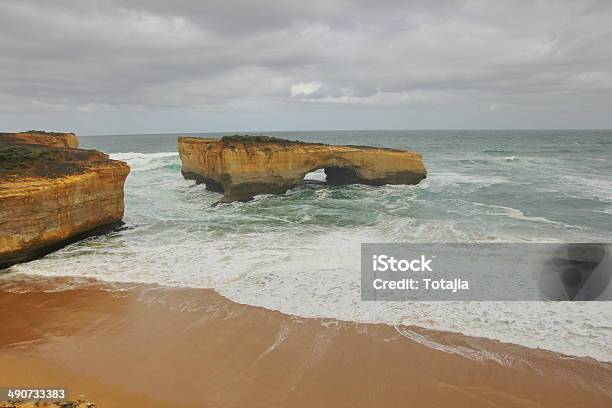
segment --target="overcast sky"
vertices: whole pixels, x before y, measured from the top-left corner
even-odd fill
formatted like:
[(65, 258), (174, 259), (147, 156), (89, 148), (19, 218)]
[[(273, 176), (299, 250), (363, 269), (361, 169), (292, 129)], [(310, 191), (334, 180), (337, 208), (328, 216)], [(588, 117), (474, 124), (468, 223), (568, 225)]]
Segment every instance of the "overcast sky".
[(0, 130), (71, 130), (83, 134), (332, 129), (551, 128), (612, 128), (612, 1), (511, 1), (306, 0), (209, 1), (195, 0), (0, 0)]

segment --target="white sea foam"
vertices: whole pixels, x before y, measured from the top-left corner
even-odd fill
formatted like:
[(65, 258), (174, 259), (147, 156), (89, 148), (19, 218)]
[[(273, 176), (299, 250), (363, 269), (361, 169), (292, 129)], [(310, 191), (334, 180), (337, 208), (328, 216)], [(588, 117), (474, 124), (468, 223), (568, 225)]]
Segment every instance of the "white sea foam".
[(320, 169), (313, 172), (306, 174), (305, 179), (306, 180), (325, 181), (326, 179), (326, 174), (325, 174), (323, 169)]
[(382, 322), (394, 325), (415, 325), (428, 328), (452, 331), (581, 356), (589, 356), (605, 361), (612, 361), (612, 345), (608, 340), (612, 330), (609, 305), (605, 302), (572, 303), (494, 302), (361, 302), (359, 282), (359, 246), (361, 242), (389, 242), (389, 236), (375, 228), (355, 229), (341, 229), (331, 232), (290, 237), (282, 233), (266, 234), (263, 243), (261, 234), (254, 233), (217, 240), (203, 240), (195, 235), (187, 245), (183, 242), (162, 243), (167, 237), (142, 241), (138, 244), (126, 242), (82, 257), (74, 246), (62, 255), (57, 253), (37, 261), (15, 267), (20, 272), (48, 275), (92, 276), (103, 280), (160, 283), (165, 285), (213, 288), (234, 301), (268, 308), (303, 317), (325, 317), (364, 322)]
[(129, 152), (127, 153), (114, 153), (109, 155), (111, 159), (126, 161), (130, 166), (132, 171), (145, 171), (154, 169), (164, 165), (164, 161), (159, 159), (178, 158), (178, 152), (141, 153)]
[(511, 181), (505, 177), (493, 176), (484, 176), (453, 172), (438, 173), (436, 172), (430, 172), (425, 180), (420, 183), (418, 187), (428, 189), (432, 191), (443, 192), (445, 189), (454, 187), (475, 188), (487, 187), (498, 184), (508, 183)]
[(477, 361), (492, 360), (504, 365), (508, 365), (508, 362), (503, 358), (495, 353), (481, 350), (477, 350), (461, 346), (448, 346), (432, 339), (426, 335), (418, 333), (403, 326), (396, 326), (396, 331), (403, 336), (426, 346), (446, 353), (457, 354), (469, 359)]
[(591, 176), (591, 175), (582, 177), (566, 175), (560, 176), (560, 190), (568, 196), (583, 199), (596, 199), (603, 202), (612, 202), (612, 179), (607, 179)]
[(112, 159), (128, 161), (133, 160), (137, 160), (139, 159), (148, 161), (166, 157), (178, 157), (180, 153), (176, 152), (159, 152), (151, 153), (129, 152), (123, 153), (112, 153), (109, 155)]
[(597, 213), (601, 213), (609, 215), (612, 215), (612, 207), (609, 207), (603, 210), (588, 210), (588, 211)]
[(474, 203), (475, 205), (487, 207), (502, 210), (501, 214), (513, 219), (524, 221), (538, 222), (545, 223), (562, 226), (568, 228), (575, 228), (582, 229), (582, 227), (570, 225), (562, 222), (554, 221), (548, 219), (544, 217), (538, 216), (528, 216), (524, 214), (521, 210), (510, 207), (495, 205), (490, 205), (479, 203)]

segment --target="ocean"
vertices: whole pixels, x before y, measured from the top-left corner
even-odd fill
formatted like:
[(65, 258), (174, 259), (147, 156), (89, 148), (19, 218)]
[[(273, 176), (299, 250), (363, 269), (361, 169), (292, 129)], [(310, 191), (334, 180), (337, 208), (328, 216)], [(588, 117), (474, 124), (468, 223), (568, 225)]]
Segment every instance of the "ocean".
[[(257, 132), (277, 137), (335, 144), (359, 144), (414, 150), (422, 153), (429, 177), (417, 186), (329, 186), (320, 182), (326, 178), (322, 170), (309, 174), (305, 182), (282, 196), (260, 195), (250, 202), (215, 205), (222, 196), (182, 178), (175, 139), (180, 134), (91, 136), (80, 137), (81, 147), (101, 150), (132, 166), (125, 188), (125, 229), (77, 242), (36, 261), (12, 267), (12, 271), (49, 276), (86, 276), (108, 281), (153, 283), (170, 286), (212, 288), (233, 301), (279, 310), (287, 314), (399, 325), (412, 325), (457, 332), (612, 362), (612, 304), (608, 302), (361, 302), (360, 297), (360, 243), (366, 242), (612, 242), (612, 131), (569, 130), (441, 131), (367, 131)], [(189, 135), (216, 136), (223, 134), (206, 133)]]

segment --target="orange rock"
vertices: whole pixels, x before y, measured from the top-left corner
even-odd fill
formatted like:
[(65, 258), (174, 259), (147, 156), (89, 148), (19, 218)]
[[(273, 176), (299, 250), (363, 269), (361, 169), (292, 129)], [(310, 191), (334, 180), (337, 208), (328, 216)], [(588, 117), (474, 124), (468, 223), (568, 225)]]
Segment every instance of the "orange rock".
[(38, 138), (23, 142), (22, 137), (15, 143), (0, 140), (0, 268), (33, 259), (75, 240), (121, 222), (124, 210), (124, 182), (129, 172), (129, 166), (123, 162), (109, 159), (106, 154), (93, 150), (84, 150), (61, 147), (53, 147), (27, 143)]
[(30, 144), (39, 144), (49, 146), (57, 147), (78, 148), (78, 137), (73, 133), (59, 133), (55, 132), (33, 131), (29, 131), (16, 133), (0, 133), (0, 142), (14, 142)]
[(237, 136), (218, 139), (183, 137), (178, 138), (178, 148), (182, 164), (182, 172), (184, 176), (206, 184), (208, 189), (224, 193), (224, 201), (246, 201), (261, 193), (273, 193), (280, 194), (301, 183), (307, 173), (323, 168), (330, 183), (343, 184), (356, 183), (373, 185), (396, 184), (416, 184), (426, 177), (427, 173), (419, 153), (402, 150), (361, 146), (339, 146), (299, 142), (292, 142), (274, 138)]

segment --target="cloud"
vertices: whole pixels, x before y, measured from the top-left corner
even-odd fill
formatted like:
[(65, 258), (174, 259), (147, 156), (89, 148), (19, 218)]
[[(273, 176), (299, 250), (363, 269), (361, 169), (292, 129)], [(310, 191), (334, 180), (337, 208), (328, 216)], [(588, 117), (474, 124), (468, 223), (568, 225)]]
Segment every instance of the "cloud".
[(184, 0), (170, 2), (158, 0), (61, 0), (50, 2), (27, 0), (5, 0), (0, 5), (0, 113), (6, 122), (19, 112), (35, 118), (37, 112), (76, 112), (80, 114), (123, 112), (134, 109), (143, 112), (164, 109), (215, 111), (311, 112), (314, 107), (436, 109), (438, 126), (464, 109), (505, 112), (537, 110), (547, 106), (548, 123), (574, 109), (598, 109), (612, 104), (612, 3), (608, 1), (577, 2), (568, 0), (526, 1), (411, 1), (387, 0), (378, 2), (338, 0), (237, 2)]
[(318, 82), (309, 82), (305, 83), (304, 82), (296, 84), (291, 86), (291, 97), (307, 96), (312, 95), (322, 87), (322, 84)]

